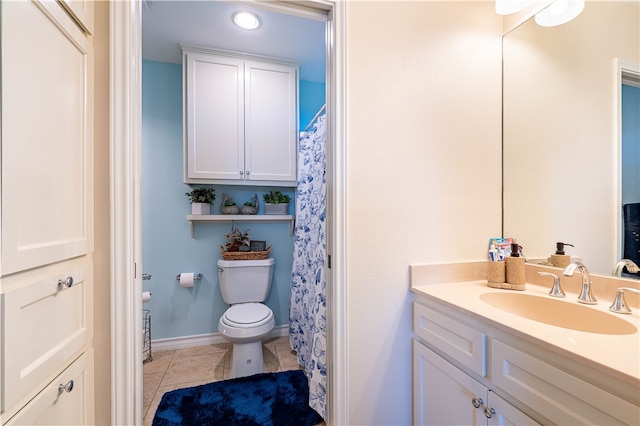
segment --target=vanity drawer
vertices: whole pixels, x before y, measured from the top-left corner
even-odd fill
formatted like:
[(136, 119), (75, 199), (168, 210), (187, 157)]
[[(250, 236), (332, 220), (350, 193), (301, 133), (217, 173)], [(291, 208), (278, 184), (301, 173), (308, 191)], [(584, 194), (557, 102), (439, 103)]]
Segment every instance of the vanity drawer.
[(640, 408), (598, 388), (539, 359), (535, 358), (497, 340), (491, 340), (491, 381), (499, 388), (546, 417), (555, 424), (616, 425), (622, 424), (635, 425), (640, 424)]
[(486, 335), (450, 317), (444, 315), (422, 304), (414, 303), (413, 316), (413, 328), (416, 336), (428, 343), (441, 352), (481, 376), (485, 377), (487, 364), (486, 357), (486, 345), (487, 339)]
[(86, 352), (50, 383), (32, 400), (12, 418), (7, 422), (5, 426), (16, 425), (89, 425), (94, 424), (93, 361), (93, 350)]
[[(3, 411), (10, 411), (19, 402), (23, 404), (71, 363), (83, 351), (90, 347), (92, 339), (92, 269), (90, 264), (16, 289), (3, 294), (3, 331), (4, 335), (3, 360)], [(73, 278), (73, 284), (69, 287), (57, 284), (59, 280), (65, 281), (69, 276)]]

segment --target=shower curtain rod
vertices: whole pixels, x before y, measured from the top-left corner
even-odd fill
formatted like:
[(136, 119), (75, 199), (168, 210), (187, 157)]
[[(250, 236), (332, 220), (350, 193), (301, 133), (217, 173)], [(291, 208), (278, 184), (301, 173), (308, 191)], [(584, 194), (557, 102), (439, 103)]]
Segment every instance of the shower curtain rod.
[(305, 128), (304, 131), (307, 131), (313, 124), (321, 115), (325, 110), (326, 108), (326, 104), (324, 104)]

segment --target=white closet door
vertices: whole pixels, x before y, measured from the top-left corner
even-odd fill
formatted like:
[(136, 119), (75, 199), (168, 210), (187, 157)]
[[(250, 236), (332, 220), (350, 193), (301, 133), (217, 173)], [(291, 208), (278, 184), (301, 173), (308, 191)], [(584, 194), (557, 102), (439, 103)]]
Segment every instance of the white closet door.
[(11, 1), (2, 3), (2, 176), (2, 275), (8, 274), (86, 254), (92, 250), (93, 184), (93, 154), (92, 150), (93, 130), (93, 48), (90, 40), (56, 2)]

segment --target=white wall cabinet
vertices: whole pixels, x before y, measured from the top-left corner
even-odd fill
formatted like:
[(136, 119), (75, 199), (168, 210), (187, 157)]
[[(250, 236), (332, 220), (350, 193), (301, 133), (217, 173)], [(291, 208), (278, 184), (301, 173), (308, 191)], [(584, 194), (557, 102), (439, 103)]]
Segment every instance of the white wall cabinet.
[[(617, 424), (638, 425), (640, 420), (640, 407), (611, 392), (617, 388), (612, 378), (611, 390), (598, 387), (593, 382), (594, 371), (586, 366), (581, 367), (576, 362), (493, 327), (436, 302), (420, 298), (414, 305), (413, 379), (413, 423), (423, 425), (474, 425), (513, 424), (518, 425), (541, 424)], [(476, 337), (485, 336), (485, 340)]]
[[(1, 366), (0, 419), (1, 424), (93, 424), (93, 260), (93, 74), (93, 39), (89, 34), (93, 26), (93, 3), (86, 1), (52, 1), (25, 0), (0, 2), (1, 74), (1, 204), (0, 319), (2, 326), (0, 362)], [(58, 385), (73, 383), (60, 391)]]
[(268, 60), (247, 55), (183, 46), (184, 114), (184, 182), (189, 183), (207, 183), (282, 186), (295, 186), (297, 177), (298, 103), (298, 69), (295, 63), (284, 61)]

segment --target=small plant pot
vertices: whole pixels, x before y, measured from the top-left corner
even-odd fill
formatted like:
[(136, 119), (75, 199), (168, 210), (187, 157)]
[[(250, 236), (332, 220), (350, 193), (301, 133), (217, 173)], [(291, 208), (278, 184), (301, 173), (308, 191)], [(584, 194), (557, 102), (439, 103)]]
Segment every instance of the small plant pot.
[(257, 212), (258, 208), (254, 206), (248, 206), (244, 205), (246, 206), (242, 206), (241, 211), (242, 214), (249, 215), (255, 215)]
[(265, 214), (270, 215), (286, 215), (288, 212), (288, 203), (281, 203), (275, 204), (265, 203)]
[(236, 205), (233, 205), (229, 206), (222, 206), (221, 209), (222, 214), (229, 215), (233, 215), (238, 214), (240, 210), (238, 206)]
[(210, 215), (210, 211), (211, 205), (208, 203), (192, 203), (192, 214), (195, 215)]

